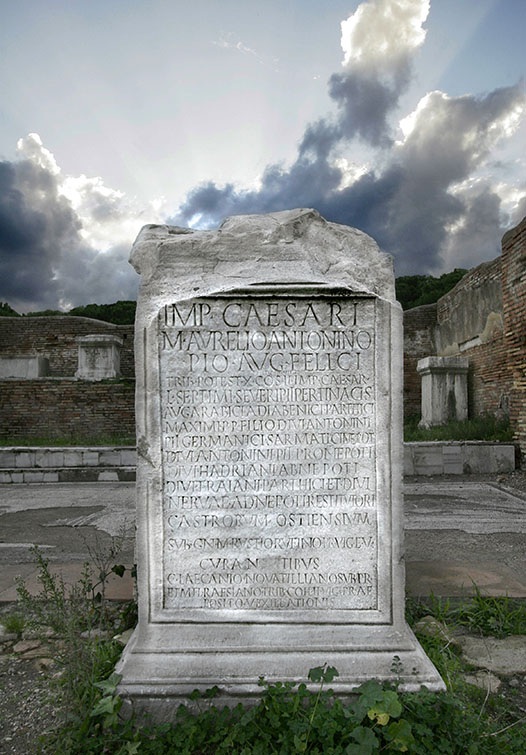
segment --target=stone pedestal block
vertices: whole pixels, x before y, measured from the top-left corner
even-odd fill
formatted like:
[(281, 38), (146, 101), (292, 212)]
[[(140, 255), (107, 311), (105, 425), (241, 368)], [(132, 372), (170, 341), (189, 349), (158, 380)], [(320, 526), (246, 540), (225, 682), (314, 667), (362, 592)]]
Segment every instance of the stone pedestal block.
[(167, 720), (194, 689), (220, 688), (214, 704), (249, 702), (260, 695), (259, 676), (271, 682), (306, 679), (309, 669), (327, 663), (338, 668), (339, 676), (330, 684), (339, 695), (348, 695), (367, 679), (397, 680), (403, 689), (443, 689), (442, 681), (405, 622), (401, 484), (402, 462), (402, 312), (395, 300), (392, 264), (371, 238), (354, 229), (327, 222), (314, 210), (295, 210), (267, 215), (228, 218), (217, 232), (146, 226), (133, 246), (132, 262), (141, 275), (136, 332), (137, 502), (139, 623), (117, 669), (122, 675), (119, 692), (129, 705)]
[(49, 361), (47, 357), (39, 356), (18, 356), (10, 357), (4, 356), (0, 358), (0, 378), (33, 379), (49, 375)]
[(417, 371), (420, 375), (422, 383), (421, 400), (421, 427), (427, 427), (445, 424), (450, 421), (456, 420), (460, 421), (468, 419), (468, 385), (467, 381), (469, 362), (467, 358), (457, 357), (441, 357), (435, 356), (422, 359), (417, 363)]
[(78, 369), (74, 376), (80, 379), (91, 381), (97, 381), (105, 379), (120, 377), (120, 352), (123, 342), (121, 338), (113, 335), (103, 335), (97, 334), (84, 336), (77, 338), (78, 348)]

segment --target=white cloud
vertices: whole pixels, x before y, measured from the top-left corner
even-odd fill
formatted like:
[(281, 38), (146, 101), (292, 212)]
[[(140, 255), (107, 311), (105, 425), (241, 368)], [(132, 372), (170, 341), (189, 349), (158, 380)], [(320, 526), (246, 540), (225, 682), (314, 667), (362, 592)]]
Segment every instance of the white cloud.
[(219, 40), (211, 42), (216, 46), (222, 49), (234, 50), (243, 54), (254, 57), (260, 64), (267, 67), (271, 67), (274, 71), (278, 72), (279, 59), (277, 58), (268, 59), (259, 54), (256, 50), (248, 46), (240, 40), (236, 40), (233, 32), (229, 32), (225, 35), (224, 31), (220, 36)]
[(67, 197), (82, 223), (81, 235), (93, 247), (104, 251), (117, 244), (131, 244), (144, 223), (162, 222), (165, 215), (164, 199), (159, 198), (150, 202), (145, 206), (128, 197), (122, 192), (106, 186), (100, 177), (88, 177), (82, 175), (77, 177), (69, 176), (63, 179), (59, 191)]
[(456, 165), (461, 171), (458, 180), (463, 180), (465, 170), (479, 166), (501, 139), (508, 138), (518, 126), (525, 111), (525, 100), (519, 96), (516, 87), (498, 90), (479, 98), (469, 95), (453, 98), (439, 91), (430, 92), (422, 98), (413, 112), (399, 122), (405, 139), (396, 145), (408, 154), (419, 155), (421, 166), (430, 165), (442, 172), (447, 164), (454, 175)]
[(382, 68), (387, 75), (393, 62), (402, 61), (424, 42), (426, 31), (421, 27), (429, 14), (430, 0), (370, 0), (361, 4), (355, 13), (341, 23), (341, 43), (344, 54), (343, 66), (349, 68), (355, 66), (377, 70)]
[(18, 140), (17, 145), (17, 152), (20, 158), (29, 160), (39, 167), (42, 168), (52, 175), (57, 175), (61, 172), (57, 164), (53, 155), (49, 150), (45, 148), (39, 135), (35, 133), (30, 133), (25, 137)]
[(339, 188), (342, 189), (350, 186), (363, 176), (370, 170), (370, 166), (365, 164), (358, 164), (342, 156), (334, 159), (333, 162), (336, 167), (341, 171), (341, 180)]
[(8, 301), (19, 311), (72, 306), (94, 302), (101, 303), (136, 297), (137, 276), (127, 261), (131, 247), (140, 228), (146, 223), (164, 221), (164, 199), (159, 198), (143, 206), (118, 190), (106, 186), (100, 177), (68, 176), (63, 174), (52, 153), (44, 145), (39, 135), (33, 133), (18, 141), (18, 161), (6, 164), (0, 194), (12, 198), (5, 208), (0, 236), (0, 298)]

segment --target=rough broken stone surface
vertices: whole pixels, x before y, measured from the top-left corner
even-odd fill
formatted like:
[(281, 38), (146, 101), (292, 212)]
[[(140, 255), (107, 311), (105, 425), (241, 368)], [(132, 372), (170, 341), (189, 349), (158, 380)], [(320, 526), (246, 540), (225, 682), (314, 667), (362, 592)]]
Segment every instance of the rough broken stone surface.
[(258, 284), (315, 283), (339, 285), (370, 293), (395, 301), (392, 259), (384, 254), (372, 238), (359, 230), (327, 221), (314, 209), (296, 209), (262, 215), (244, 215), (227, 218), (217, 230), (194, 230), (163, 225), (148, 225), (142, 229), (133, 247), (130, 261), (142, 278), (143, 296), (148, 296), (151, 308), (157, 311), (166, 300), (167, 293), (175, 300), (218, 293), (231, 288)]
[(13, 646), (13, 652), (20, 654), (26, 654), (30, 651), (32, 651), (41, 647), (41, 641), (37, 639), (32, 640), (22, 640)]
[(497, 693), (502, 685), (501, 680), (491, 672), (485, 671), (487, 672), (479, 672), (473, 675), (464, 675), (464, 681), (485, 691), (487, 691), (493, 694)]
[(512, 636), (501, 639), (490, 637), (476, 637), (465, 635), (458, 638), (464, 656), (467, 662), (478, 668), (483, 668), (501, 675), (511, 675), (515, 673), (526, 674), (526, 636)]

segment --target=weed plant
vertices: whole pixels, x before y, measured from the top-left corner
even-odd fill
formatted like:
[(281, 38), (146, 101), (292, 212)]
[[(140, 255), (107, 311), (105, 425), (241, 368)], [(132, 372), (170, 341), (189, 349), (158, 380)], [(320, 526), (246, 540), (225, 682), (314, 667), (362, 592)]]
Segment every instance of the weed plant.
[(23, 614), (17, 611), (15, 612), (10, 612), (1, 616), (1, 623), (7, 633), (17, 635), (15, 636), (20, 637), (26, 626), (26, 620)]
[(66, 436), (58, 437), (54, 436), (24, 437), (24, 436), (16, 438), (8, 437), (0, 438), (0, 447), (53, 447), (57, 448), (64, 447), (87, 446), (93, 447), (116, 446), (135, 446), (135, 437), (131, 435), (114, 435), (80, 436)]
[[(52, 572), (49, 563), (36, 545), (32, 551), (37, 564), (40, 592), (35, 595), (30, 593), (23, 579), (17, 580), (17, 590), (20, 608), (24, 616), (24, 625), (35, 630), (52, 630), (57, 639), (55, 660), (59, 669), (59, 682), (56, 686), (57, 700), (61, 709), (67, 712), (66, 719), (68, 723), (62, 734), (68, 736), (69, 727), (83, 736), (89, 728), (86, 722), (90, 711), (100, 696), (94, 683), (107, 677), (112, 671), (122, 649), (119, 643), (106, 638), (126, 628), (122, 620), (130, 614), (129, 608), (122, 609), (116, 618), (109, 608), (104, 596), (104, 590), (100, 590), (101, 582), (106, 582), (111, 572), (123, 576), (126, 567), (117, 564), (107, 572), (94, 573), (93, 567), (86, 563), (79, 581), (72, 585), (66, 585), (62, 577)], [(115, 555), (119, 552), (118, 538), (112, 538), (108, 551)], [(106, 563), (106, 558), (102, 550), (97, 557), (100, 562)]]

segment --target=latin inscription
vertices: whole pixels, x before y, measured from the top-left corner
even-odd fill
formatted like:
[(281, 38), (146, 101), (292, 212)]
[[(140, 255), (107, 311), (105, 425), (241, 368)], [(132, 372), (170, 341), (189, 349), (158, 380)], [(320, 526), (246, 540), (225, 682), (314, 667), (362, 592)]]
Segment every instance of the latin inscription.
[(325, 299), (220, 297), (182, 302), (165, 307), (159, 314), (159, 337), (163, 470), (163, 591), (165, 608), (241, 609), (245, 610), (374, 609), (378, 606), (378, 527), (375, 467), (375, 308), (374, 299), (346, 298)]

